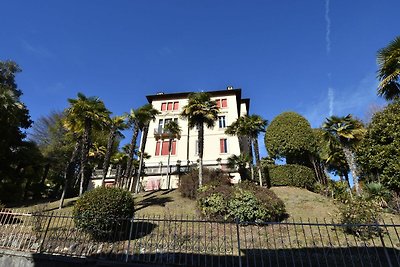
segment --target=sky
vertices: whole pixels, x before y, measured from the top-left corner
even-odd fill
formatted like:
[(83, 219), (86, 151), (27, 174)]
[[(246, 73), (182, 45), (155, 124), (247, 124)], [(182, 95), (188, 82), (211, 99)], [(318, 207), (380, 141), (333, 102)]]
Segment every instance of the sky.
[[(68, 106), (67, 98), (75, 98), (79, 91), (89, 96), (99, 96), (116, 116), (146, 103), (146, 95), (164, 92), (201, 91), (225, 89), (229, 85), (242, 89), (243, 97), (251, 99), (250, 113), (258, 114), (270, 121), (283, 111), (295, 111), (306, 117), (313, 127), (320, 127), (327, 116), (352, 114), (366, 121), (371, 111), (386, 104), (376, 95), (377, 81), (376, 52), (400, 34), (398, 16), (400, 0), (346, 0), (217, 1), (177, 1), (173, 0), (147, 1), (105, 1), (95, 0), (42, 1), (15, 0), (1, 2), (2, 28), (0, 32), (0, 60), (15, 60), (23, 70), (17, 77), (18, 86), (23, 92), (22, 101), (27, 105), (33, 121), (54, 111), (60, 111)], [(265, 148), (261, 145), (261, 155), (266, 156)]]

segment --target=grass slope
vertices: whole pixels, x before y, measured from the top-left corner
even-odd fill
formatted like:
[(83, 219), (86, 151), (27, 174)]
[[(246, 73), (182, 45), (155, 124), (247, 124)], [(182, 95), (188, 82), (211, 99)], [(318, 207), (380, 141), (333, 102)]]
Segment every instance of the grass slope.
[[(309, 219), (314, 222), (317, 218), (320, 223), (325, 219), (328, 221), (335, 218), (339, 206), (331, 199), (304, 189), (293, 187), (288, 187), (273, 187), (272, 189), (277, 195), (285, 203), (286, 209), (289, 215), (289, 220), (299, 221), (301, 219), (306, 222)], [(135, 196), (136, 215), (141, 216), (147, 215), (176, 216), (199, 216), (196, 207), (196, 201), (181, 197), (179, 190), (169, 190), (165, 191), (143, 192)], [(53, 202), (34, 204), (29, 204), (14, 206), (11, 208), (22, 210), (37, 210), (43, 208), (47, 211), (58, 211), (59, 200)], [(65, 199), (65, 207), (60, 211), (65, 212), (71, 212), (77, 198)], [(396, 223), (400, 223), (400, 216), (392, 214), (384, 213), (383, 217), (388, 224), (392, 219)]]
[(290, 216), (290, 220), (294, 219), (297, 220), (301, 219), (305, 220), (309, 218), (312, 219), (318, 218), (323, 220), (324, 219), (331, 220), (334, 216), (338, 209), (333, 200), (318, 194), (308, 191), (309, 190), (293, 187), (284, 186), (280, 187), (273, 187), (272, 190), (278, 197), (282, 199), (285, 204), (287, 212)]

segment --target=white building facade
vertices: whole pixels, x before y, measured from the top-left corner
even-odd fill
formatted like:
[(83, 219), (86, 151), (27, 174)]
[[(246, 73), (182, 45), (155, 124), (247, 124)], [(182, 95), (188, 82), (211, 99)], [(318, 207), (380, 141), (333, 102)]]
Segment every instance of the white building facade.
[[(174, 139), (171, 146), (170, 167), (171, 178), (170, 187), (177, 188), (179, 184), (179, 178), (182, 172), (191, 166), (197, 165), (198, 159), (198, 131), (196, 128), (188, 129), (188, 121), (180, 116), (183, 108), (188, 102), (189, 91), (184, 93), (171, 93), (167, 94), (161, 93), (147, 96), (148, 102), (161, 112), (150, 124), (146, 142), (145, 152), (151, 157), (144, 160), (144, 170), (145, 174), (142, 183), (145, 190), (168, 189), (168, 181), (167, 177), (169, 146), (169, 139), (159, 139), (160, 134), (163, 130), (163, 128), (169, 121), (174, 120), (178, 123), (182, 130), (180, 139)], [(209, 91), (212, 100), (216, 101), (220, 111), (216, 122), (214, 128), (210, 129), (205, 127), (204, 134), (204, 146), (203, 161), (204, 167), (213, 168), (219, 168), (229, 172), (234, 182), (237, 182), (240, 177), (238, 173), (230, 170), (226, 167), (228, 157), (234, 154), (249, 153), (248, 142), (241, 142), (237, 136), (229, 136), (225, 134), (226, 127), (232, 123), (240, 116), (248, 114), (250, 99), (242, 99), (242, 94), (241, 89), (235, 89), (229, 87), (225, 90)]]

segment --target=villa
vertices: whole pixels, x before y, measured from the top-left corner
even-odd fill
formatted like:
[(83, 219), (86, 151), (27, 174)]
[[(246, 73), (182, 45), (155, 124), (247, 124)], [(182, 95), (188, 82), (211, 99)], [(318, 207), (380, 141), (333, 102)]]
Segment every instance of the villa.
[[(169, 142), (168, 136), (163, 140), (164, 126), (171, 120), (177, 121), (182, 130), (180, 139), (174, 139), (172, 143), (170, 162), (170, 171), (171, 175), (170, 188), (177, 188), (179, 180), (180, 173), (188, 168), (197, 164), (198, 156), (198, 132), (196, 128), (188, 129), (188, 121), (181, 118), (180, 115), (182, 109), (188, 102), (188, 97), (191, 92), (183, 92), (179, 93), (159, 93), (147, 96), (148, 102), (161, 112), (149, 126), (149, 131), (146, 140), (145, 152), (151, 157), (144, 160), (144, 170), (145, 174), (142, 183), (145, 190), (164, 189), (168, 188), (167, 170), (168, 166)], [(234, 154), (249, 153), (249, 143), (245, 140), (236, 136), (229, 136), (225, 134), (225, 129), (240, 116), (248, 115), (250, 100), (246, 98), (242, 99), (242, 90), (230, 86), (224, 90), (208, 91), (212, 100), (215, 100), (220, 110), (215, 126), (211, 130), (205, 127), (204, 136), (204, 150), (203, 161), (204, 167), (213, 168), (221, 168), (222, 170), (229, 171), (233, 182), (237, 182), (241, 176), (235, 171), (231, 172), (227, 167), (227, 158)]]

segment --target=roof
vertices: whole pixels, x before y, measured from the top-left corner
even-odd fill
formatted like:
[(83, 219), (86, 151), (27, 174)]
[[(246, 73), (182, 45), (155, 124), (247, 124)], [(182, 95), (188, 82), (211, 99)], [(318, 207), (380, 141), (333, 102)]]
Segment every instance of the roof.
[[(161, 93), (153, 95), (147, 95), (146, 97), (149, 103), (150, 103), (155, 100), (165, 100), (177, 98), (186, 98), (191, 94), (197, 92), (180, 92), (178, 93)], [(207, 93), (211, 95), (212, 96), (218, 96), (235, 95), (239, 99), (237, 100), (241, 100), (241, 90), (242, 89), (238, 88), (237, 89), (233, 89), (227, 90), (229, 89), (210, 91), (204, 91)]]
[[(240, 107), (241, 103), (245, 103), (248, 113), (249, 109), (250, 99), (247, 98), (243, 99), (241, 97), (241, 88), (238, 88), (234, 89), (228, 89), (209, 91), (204, 91), (209, 94), (213, 97), (226, 96), (231, 95), (235, 95), (236, 97), (237, 109), (239, 115), (240, 113)], [(190, 94), (197, 93), (195, 92), (181, 92), (177, 93), (160, 93), (153, 95), (147, 95), (146, 97), (149, 103), (151, 103), (158, 100), (158, 101), (174, 99), (187, 98)]]

